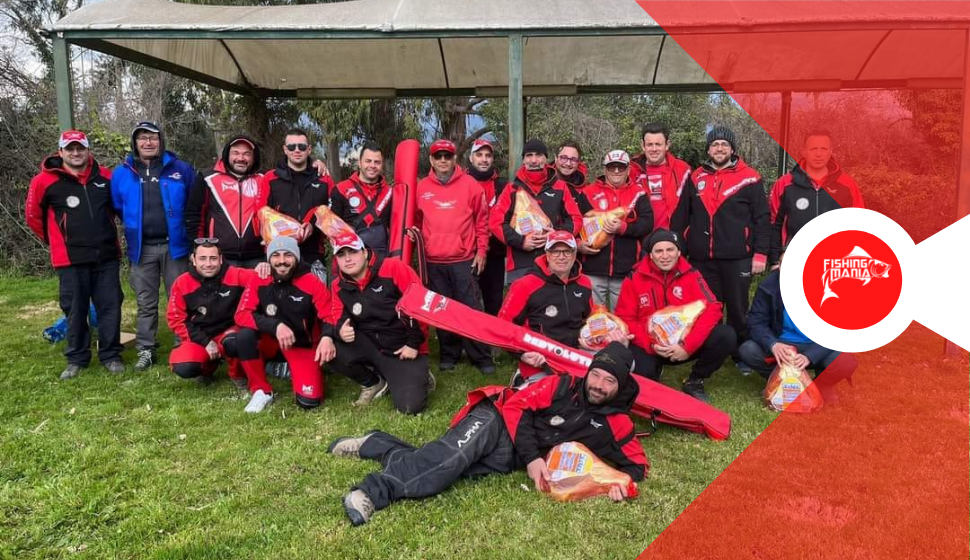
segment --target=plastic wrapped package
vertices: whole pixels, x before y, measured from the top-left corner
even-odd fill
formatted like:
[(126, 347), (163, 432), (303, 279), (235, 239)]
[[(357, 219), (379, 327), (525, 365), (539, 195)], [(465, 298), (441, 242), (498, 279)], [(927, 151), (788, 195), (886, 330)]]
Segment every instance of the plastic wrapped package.
[(315, 209), (316, 225), (328, 238), (333, 239), (345, 233), (351, 233), (356, 234), (355, 230), (343, 221), (340, 217), (333, 213), (329, 207), (322, 205)]
[(703, 312), (706, 306), (703, 301), (696, 301), (685, 305), (667, 307), (656, 312), (648, 319), (647, 329), (659, 345), (667, 346), (681, 343), (687, 335), (696, 320)]
[(806, 371), (789, 364), (783, 364), (775, 369), (769, 377), (763, 393), (763, 400), (768, 407), (777, 411), (785, 411), (799, 413), (807, 413), (819, 410), (823, 404), (823, 399), (819, 391)]
[(604, 306), (595, 306), (581, 329), (579, 335), (582, 342), (590, 348), (597, 350), (604, 348), (608, 343), (606, 337), (612, 331), (618, 331), (625, 335), (629, 334), (629, 326), (621, 319), (607, 310)]
[(521, 235), (526, 235), (552, 229), (552, 223), (534, 199), (522, 189), (516, 191), (515, 202), (511, 224), (514, 230)]
[(265, 206), (258, 211), (258, 218), (260, 226), (260, 231), (264, 244), (269, 244), (275, 237), (285, 236), (300, 240), (301, 223), (300, 222), (285, 214), (279, 212), (267, 206)]
[(596, 496), (608, 494), (611, 488), (616, 485), (627, 488), (627, 498), (634, 498), (638, 495), (637, 487), (630, 476), (608, 465), (582, 444), (577, 442), (568, 442), (557, 445), (549, 452), (546, 458), (547, 467), (550, 473), (548, 494), (554, 499), (562, 502), (577, 501)]
[(583, 226), (580, 232), (580, 237), (590, 246), (595, 249), (600, 249), (608, 244), (614, 236), (603, 230), (603, 224), (609, 220), (624, 220), (628, 214), (628, 209), (621, 207), (610, 210), (604, 211), (596, 211), (592, 210), (586, 213), (583, 219)]

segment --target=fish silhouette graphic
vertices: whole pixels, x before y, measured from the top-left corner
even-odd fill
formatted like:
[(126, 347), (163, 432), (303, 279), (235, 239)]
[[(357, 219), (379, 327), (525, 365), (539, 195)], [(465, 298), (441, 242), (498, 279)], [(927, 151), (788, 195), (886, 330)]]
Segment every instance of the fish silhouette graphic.
[(840, 298), (832, 289), (831, 286), (835, 281), (846, 278), (861, 280), (863, 286), (867, 285), (875, 278), (888, 278), (892, 265), (873, 258), (862, 248), (855, 246), (851, 252), (842, 259), (825, 259), (824, 264), (824, 270), (822, 279), (824, 291), (820, 306), (827, 300), (831, 298)]

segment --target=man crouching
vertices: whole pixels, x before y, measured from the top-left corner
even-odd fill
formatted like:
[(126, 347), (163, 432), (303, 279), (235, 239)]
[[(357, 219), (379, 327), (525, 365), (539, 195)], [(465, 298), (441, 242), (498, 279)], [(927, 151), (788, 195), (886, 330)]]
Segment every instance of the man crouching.
[[(377, 431), (355, 438), (339, 438), (328, 449), (334, 455), (381, 461), (384, 470), (369, 475), (344, 497), (343, 505), (352, 525), (357, 526), (367, 522), (375, 511), (386, 507), (396, 500), (430, 497), (441, 493), (462, 477), (474, 477), (494, 473), (508, 473), (524, 465), (537, 489), (546, 489), (550, 476), (544, 458), (551, 448), (561, 443), (572, 441), (581, 442), (594, 453), (637, 481), (642, 480), (647, 473), (647, 459), (635, 435), (634, 425), (628, 414), (640, 388), (631, 375), (633, 356), (623, 344), (614, 342), (595, 355), (585, 378), (580, 379), (565, 375), (547, 377), (518, 392), (499, 387), (487, 387), (469, 393), (468, 403), (453, 419), (449, 430), (440, 438), (417, 448), (391, 435)], [(626, 489), (615, 485), (608, 494), (613, 501), (622, 501), (626, 496)]]

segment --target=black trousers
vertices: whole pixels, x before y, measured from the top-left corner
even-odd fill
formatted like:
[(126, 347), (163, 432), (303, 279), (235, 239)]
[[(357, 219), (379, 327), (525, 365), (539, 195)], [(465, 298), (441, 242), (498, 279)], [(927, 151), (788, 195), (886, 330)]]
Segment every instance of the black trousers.
[(751, 258), (732, 260), (717, 260), (692, 262), (696, 269), (700, 272), (718, 300), (724, 304), (726, 321), (734, 330), (737, 335), (737, 345), (731, 352), (735, 361), (740, 361), (740, 355), (737, 347), (748, 339), (746, 323), (746, 318), (749, 308), (749, 292), (752, 279), (751, 270)]
[(395, 406), (398, 411), (407, 414), (416, 414), (424, 410), (427, 403), (428, 391), (428, 358), (426, 354), (420, 354), (413, 360), (402, 360), (395, 356), (382, 353), (372, 339), (364, 333), (358, 331), (353, 344), (346, 344), (338, 337), (335, 343), (337, 353), (330, 365), (333, 370), (346, 376), (363, 386), (370, 386), (379, 381), (378, 375), (385, 378)]
[(486, 263), (484, 271), (479, 276), (478, 281), (482, 296), (484, 311), (493, 316), (497, 316), (503, 302), (504, 297), (505, 275), (505, 254), (496, 255), (490, 254), (486, 258)]
[[(718, 324), (713, 330), (698, 350), (689, 357), (688, 361), (694, 361), (689, 380), (700, 380), (709, 378), (712, 374), (720, 368), (724, 361), (736, 347), (736, 337), (732, 328), (723, 324)], [(674, 365), (678, 364), (660, 356), (649, 354), (637, 345), (631, 344), (630, 348), (635, 360), (634, 372), (655, 381), (660, 379), (664, 365)]]
[[(471, 270), (472, 260), (446, 264), (428, 264), (429, 283), (431, 290), (480, 311), (484, 310), (477, 278)], [(487, 345), (467, 339), (444, 330), (437, 329), (440, 352), (440, 363), (459, 363), (463, 349), (472, 363), (479, 367), (492, 364), (491, 351)]]
[(123, 348), (120, 342), (121, 309), (123, 298), (119, 275), (119, 260), (113, 260), (95, 264), (75, 265), (56, 269), (59, 280), (59, 305), (67, 319), (68, 329), (64, 354), (68, 363), (86, 367), (91, 361), (91, 340), (88, 319), (90, 305), (92, 301), (97, 314), (98, 336), (98, 360), (103, 364), (120, 360)]
[(362, 458), (379, 461), (383, 467), (381, 472), (369, 474), (356, 488), (363, 491), (371, 500), (376, 509), (383, 509), (395, 501), (428, 497), (441, 493), (462, 477), (470, 478), (495, 473), (510, 473), (516, 468), (514, 447), (503, 420), (493, 405), (486, 401), (474, 407), (464, 419), (438, 439), (430, 442), (419, 448), (383, 432), (375, 432), (359, 449)]

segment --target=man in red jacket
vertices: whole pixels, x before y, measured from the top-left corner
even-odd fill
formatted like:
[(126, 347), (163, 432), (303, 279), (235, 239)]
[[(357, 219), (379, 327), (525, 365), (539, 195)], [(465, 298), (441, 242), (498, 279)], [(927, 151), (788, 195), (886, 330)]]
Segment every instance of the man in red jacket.
[[(736, 332), (740, 344), (747, 340), (746, 317), (749, 305), (749, 291), (753, 275), (764, 273), (771, 244), (771, 225), (767, 199), (760, 175), (736, 154), (736, 138), (731, 130), (720, 125), (711, 129), (707, 135), (708, 155), (710, 159), (693, 172), (672, 219), (672, 231), (685, 240), (687, 259), (701, 273), (717, 299), (727, 308), (727, 322)], [(732, 354), (737, 367), (745, 376), (752, 371), (741, 361), (736, 349)]]
[[(456, 147), (450, 140), (436, 140), (429, 149), (432, 172), (417, 184), (416, 195), (415, 227), (420, 231), (425, 245), (430, 289), (479, 311), (483, 309), (478, 283), (478, 276), (484, 269), (489, 240), (488, 229), (488, 205), (481, 185), (456, 165)], [(489, 346), (438, 329), (440, 347), (440, 371), (452, 370), (461, 358), (463, 348), (470, 361), (485, 374), (492, 374), (495, 370)]]
[(169, 355), (170, 369), (182, 379), (195, 379), (205, 385), (210, 384), (220, 359), (227, 359), (229, 377), (238, 388), (245, 390), (249, 384), (236, 358), (236, 334), (239, 330), (234, 321), (234, 315), (246, 285), (256, 277), (265, 278), (270, 274), (269, 263), (260, 263), (255, 271), (223, 264), (218, 238), (200, 238), (195, 240), (190, 259), (191, 268), (177, 278), (173, 285), (167, 312), (167, 319), (170, 329), (179, 337), (180, 343)]
[(320, 367), (324, 362), (332, 360), (336, 352), (332, 336), (320, 336), (334, 333), (331, 294), (321, 280), (313, 274), (309, 266), (301, 262), (297, 241), (289, 237), (277, 237), (267, 246), (266, 255), (272, 270), (272, 277), (251, 280), (244, 291), (235, 315), (235, 322), (241, 328), (237, 336), (237, 354), (248, 381), (252, 397), (245, 411), (257, 414), (273, 401), (273, 390), (266, 378), (264, 358), (274, 356), (280, 350), (290, 368), (292, 385), (297, 404), (303, 409), (311, 409), (320, 405), (323, 399), (324, 389)]
[(354, 406), (366, 406), (390, 390), (396, 409), (405, 414), (417, 414), (425, 408), (429, 391), (435, 384), (428, 367), (426, 331), (420, 324), (400, 315), (396, 310), (397, 303), (411, 284), (421, 283), (413, 269), (398, 259), (391, 259), (365, 248), (359, 237), (351, 232), (335, 238), (332, 242), (335, 262), (339, 272), (332, 285), (336, 354), (332, 363), (335, 369), (361, 385), (360, 395)]
[(691, 169), (687, 163), (677, 158), (670, 152), (671, 144), (669, 131), (666, 126), (656, 123), (648, 123), (641, 130), (641, 145), (643, 152), (632, 159), (630, 170), (630, 178), (644, 187), (649, 194), (654, 216), (654, 229), (669, 229), (671, 216), (678, 205), (682, 192), (690, 177)]
[[(495, 386), (483, 388), (469, 393), (467, 404), (453, 419), (449, 430), (440, 438), (417, 448), (387, 433), (375, 431), (361, 437), (336, 439), (328, 450), (336, 456), (371, 459), (382, 463), (383, 471), (370, 474), (343, 498), (344, 510), (353, 525), (358, 526), (369, 521), (374, 512), (402, 499), (419, 499), (442, 493), (458, 480), (495, 473), (507, 474), (518, 468), (525, 467), (537, 490), (547, 490), (551, 476), (545, 458), (552, 447), (568, 441), (580, 442), (598, 456), (629, 476), (635, 483), (646, 477), (649, 466), (628, 413), (640, 389), (629, 371), (634, 362), (630, 351), (617, 341), (595, 355), (585, 378), (579, 379), (564, 374), (548, 377), (518, 392)], [(608, 495), (615, 503), (627, 498), (625, 487), (613, 486)]]
[(89, 307), (93, 302), (98, 318), (98, 359), (110, 373), (122, 373), (125, 369), (121, 359), (120, 326), (123, 296), (119, 276), (120, 252), (111, 193), (110, 170), (100, 167), (91, 153), (86, 135), (81, 131), (69, 130), (60, 135), (57, 153), (45, 159), (41, 165), (41, 172), (31, 180), (25, 206), (26, 224), (50, 250), (52, 263), (59, 280), (59, 301), (68, 323), (65, 352), (67, 365), (59, 377), (63, 380), (75, 377), (91, 360), (90, 337), (88, 321)]
[(383, 255), (387, 255), (389, 243), (389, 229), (392, 212), (393, 188), (386, 181), (383, 174), (384, 161), (380, 146), (372, 141), (367, 141), (361, 146), (358, 159), (358, 170), (353, 173), (349, 179), (339, 182), (330, 192), (331, 210), (356, 231), (370, 251)]
[(832, 158), (832, 143), (830, 135), (822, 130), (808, 133), (804, 141), (801, 153), (802, 158), (791, 172), (779, 178), (773, 186), (769, 198), (769, 203), (773, 228), (771, 254), (769, 260), (773, 267), (778, 266), (780, 252), (800, 229), (812, 219), (823, 213), (841, 208), (866, 208), (857, 183)]
[[(489, 218), (489, 228), (493, 235), (507, 246), (506, 285), (527, 274), (537, 257), (541, 255), (548, 233), (555, 230), (562, 230), (577, 235), (582, 224), (582, 217), (566, 183), (558, 178), (556, 168), (547, 165), (547, 147), (542, 141), (534, 139), (525, 143), (523, 150), (523, 162), (514, 179), (505, 189), (492, 209)], [(525, 235), (516, 232), (512, 225), (516, 201), (516, 195), (520, 190), (535, 201), (552, 224), (550, 231), (532, 232)]]
[(596, 182), (585, 189), (577, 202), (584, 215), (591, 211), (602, 212), (621, 208), (627, 211), (626, 217), (607, 219), (602, 229), (611, 236), (607, 245), (597, 249), (582, 240), (579, 245), (579, 252), (583, 253), (582, 262), (584, 270), (593, 286), (593, 296), (595, 303), (611, 309), (615, 307), (621, 283), (639, 260), (642, 239), (653, 230), (653, 213), (650, 199), (641, 185), (632, 181), (629, 171), (630, 159), (628, 153), (622, 150), (612, 150), (606, 154), (603, 161), (604, 175), (597, 178)]
[[(642, 260), (622, 285), (615, 314), (626, 322), (634, 336), (631, 348), (636, 361), (634, 372), (654, 380), (660, 380), (663, 365), (677, 364), (695, 360), (690, 375), (683, 385), (683, 392), (705, 402), (710, 400), (704, 388), (704, 381), (714, 373), (736, 346), (736, 335), (730, 327), (720, 323), (722, 305), (715, 298), (704, 279), (681, 255), (676, 234), (667, 230), (657, 230), (647, 239), (649, 257)], [(704, 302), (704, 309), (682, 341), (672, 344), (663, 344), (648, 327), (649, 320), (657, 312), (669, 307), (686, 305), (697, 301)]]

